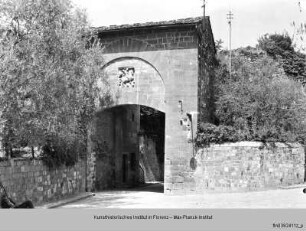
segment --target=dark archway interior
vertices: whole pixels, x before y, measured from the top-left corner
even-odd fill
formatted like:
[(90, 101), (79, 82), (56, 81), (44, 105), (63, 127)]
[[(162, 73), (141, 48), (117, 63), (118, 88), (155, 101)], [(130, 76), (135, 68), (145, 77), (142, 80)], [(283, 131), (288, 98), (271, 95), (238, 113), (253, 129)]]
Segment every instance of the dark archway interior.
[(165, 123), (165, 114), (152, 108), (140, 105), (122, 105), (107, 109), (98, 113), (95, 120), (95, 131), (93, 137), (96, 155), (96, 172), (95, 187), (97, 191), (101, 190), (126, 188), (130, 188), (151, 185), (156, 182), (162, 185), (164, 178)]

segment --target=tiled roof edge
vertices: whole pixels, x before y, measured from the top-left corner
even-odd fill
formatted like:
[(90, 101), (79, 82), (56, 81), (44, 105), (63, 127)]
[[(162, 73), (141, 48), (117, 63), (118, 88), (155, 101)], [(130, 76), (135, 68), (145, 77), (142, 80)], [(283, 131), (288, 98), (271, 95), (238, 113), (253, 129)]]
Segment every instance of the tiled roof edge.
[[(96, 32), (105, 32), (122, 30), (146, 28), (155, 27), (164, 27), (176, 25), (180, 25), (195, 24), (201, 22), (202, 19), (203, 21), (203, 17), (196, 17), (192, 18), (187, 18), (174, 20), (166, 21), (153, 22), (139, 23), (131, 24), (115, 25), (99, 27), (93, 27), (92, 30)], [(209, 18), (210, 17), (206, 16), (206, 20), (209, 20)]]

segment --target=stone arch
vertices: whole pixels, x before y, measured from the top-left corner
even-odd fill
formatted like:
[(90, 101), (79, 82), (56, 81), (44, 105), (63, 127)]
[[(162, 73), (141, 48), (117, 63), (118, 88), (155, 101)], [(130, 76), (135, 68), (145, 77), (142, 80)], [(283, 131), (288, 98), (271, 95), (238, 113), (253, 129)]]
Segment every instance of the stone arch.
[[(120, 57), (112, 60), (103, 66), (103, 71), (108, 79), (110, 86), (110, 92), (112, 96), (114, 102), (114, 106), (119, 105), (132, 105), (130, 104), (142, 105), (154, 108), (160, 111), (165, 112), (165, 85), (163, 80), (159, 72), (152, 64), (147, 61), (137, 57)], [(122, 80), (125, 79), (126, 81)]]

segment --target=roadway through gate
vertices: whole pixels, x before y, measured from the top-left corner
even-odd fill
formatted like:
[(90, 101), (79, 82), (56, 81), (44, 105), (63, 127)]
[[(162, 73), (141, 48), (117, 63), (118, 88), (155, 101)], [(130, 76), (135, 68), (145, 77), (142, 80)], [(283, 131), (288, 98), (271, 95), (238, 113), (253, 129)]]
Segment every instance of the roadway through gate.
[(129, 190), (98, 192), (92, 197), (59, 207), (64, 209), (83, 208), (101, 209), (106, 208), (157, 208), (161, 209), (178, 208), (306, 208), (306, 195), (302, 192), (303, 188), (290, 188), (255, 192), (241, 193), (210, 193), (198, 195), (169, 195), (161, 193), (161, 189), (163, 188), (163, 183), (158, 183), (147, 184), (144, 186)]

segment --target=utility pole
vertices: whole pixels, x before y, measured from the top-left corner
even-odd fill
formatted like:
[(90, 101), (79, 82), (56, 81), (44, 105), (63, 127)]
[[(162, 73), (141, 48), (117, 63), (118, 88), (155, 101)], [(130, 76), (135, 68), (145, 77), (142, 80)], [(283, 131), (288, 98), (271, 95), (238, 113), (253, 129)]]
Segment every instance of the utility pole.
[(206, 8), (206, 4), (207, 0), (203, 0), (203, 7), (202, 5), (203, 11), (203, 15), (205, 18), (206, 12), (205, 13)]
[(205, 12), (206, 8), (207, 0), (203, 0), (203, 7), (202, 5), (203, 11), (203, 29), (205, 25), (205, 24), (206, 10)]
[(227, 13), (227, 18), (229, 26), (229, 70), (230, 76), (231, 78), (232, 60), (232, 55), (231, 44), (231, 40), (232, 26), (233, 14), (230, 10), (228, 14)]

